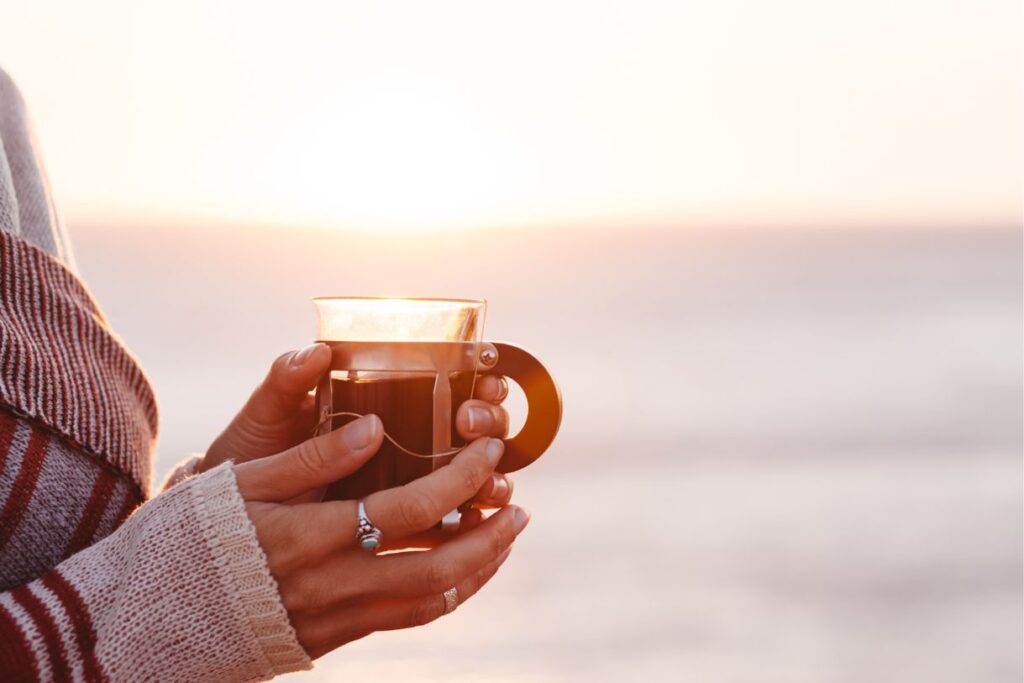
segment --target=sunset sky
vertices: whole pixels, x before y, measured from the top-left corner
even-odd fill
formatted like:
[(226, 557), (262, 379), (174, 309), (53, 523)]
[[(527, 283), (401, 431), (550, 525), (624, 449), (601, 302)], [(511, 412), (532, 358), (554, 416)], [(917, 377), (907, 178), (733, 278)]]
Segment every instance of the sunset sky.
[(808, 0), (685, 2), (354, 3), (137, 2), (81, 3), (39, 0), (6, 4), (0, 14), (0, 63), (20, 84), (31, 107), (59, 201), (70, 220), (194, 219), (400, 229), (501, 225), (864, 225), (891, 226), (1007, 224), (1020, 217), (1021, 95), (1020, 7), (1014, 1), (948, 2), (869, 0), (843, 3)]

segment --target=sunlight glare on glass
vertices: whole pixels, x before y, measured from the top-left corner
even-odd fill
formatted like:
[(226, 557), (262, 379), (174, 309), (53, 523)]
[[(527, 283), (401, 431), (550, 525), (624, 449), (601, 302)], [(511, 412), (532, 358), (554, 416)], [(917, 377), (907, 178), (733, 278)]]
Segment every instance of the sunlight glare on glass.
[(456, 342), (480, 341), (486, 302), (473, 300), (396, 298), (321, 297), (313, 300), (317, 315), (317, 338), (322, 341), (383, 341)]

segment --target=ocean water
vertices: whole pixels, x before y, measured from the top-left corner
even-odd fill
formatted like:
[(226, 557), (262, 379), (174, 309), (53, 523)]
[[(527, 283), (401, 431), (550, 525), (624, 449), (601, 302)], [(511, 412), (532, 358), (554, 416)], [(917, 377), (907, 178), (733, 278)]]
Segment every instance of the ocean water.
[(487, 337), (518, 342), (545, 360), (561, 383), (565, 405), (564, 429), (549, 454), (516, 476), (516, 498), (535, 515), (500, 575), (456, 613), (422, 629), (374, 635), (330, 654), (297, 680), (520, 681), (1020, 681), (1022, 674), (1022, 245), (1019, 230), (601, 231), (495, 230), (425, 236), (328, 232), (296, 228), (169, 225), (105, 227), (71, 226), (83, 273), (111, 321), (151, 374), (163, 410), (157, 474), (190, 452), (204, 450), (279, 352), (305, 344), (314, 334), (310, 296), (331, 294), (487, 297)]

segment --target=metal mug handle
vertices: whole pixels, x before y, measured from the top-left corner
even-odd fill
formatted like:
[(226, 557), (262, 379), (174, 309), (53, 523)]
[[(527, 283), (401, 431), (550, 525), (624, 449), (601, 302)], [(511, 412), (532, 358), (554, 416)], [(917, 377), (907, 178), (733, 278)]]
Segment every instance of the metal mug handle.
[(528, 404), (528, 417), (522, 429), (516, 436), (506, 440), (504, 455), (495, 470), (505, 473), (516, 471), (528, 465), (540, 457), (552, 443), (559, 429), (562, 413), (562, 403), (559, 389), (551, 375), (540, 361), (524, 349), (507, 343), (493, 342), (493, 346), (497, 352), (497, 361), (486, 369), (486, 374), (502, 375), (516, 381), (523, 388)]

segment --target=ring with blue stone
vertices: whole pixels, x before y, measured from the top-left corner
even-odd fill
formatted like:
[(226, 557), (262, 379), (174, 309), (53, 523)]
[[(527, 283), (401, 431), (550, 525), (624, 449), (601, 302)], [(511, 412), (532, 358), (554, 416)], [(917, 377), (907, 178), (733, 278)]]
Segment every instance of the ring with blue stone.
[(359, 500), (357, 508), (358, 522), (356, 538), (359, 547), (369, 552), (374, 552), (381, 546), (383, 539), (383, 533), (373, 525), (366, 513), (365, 505), (363, 500)]

